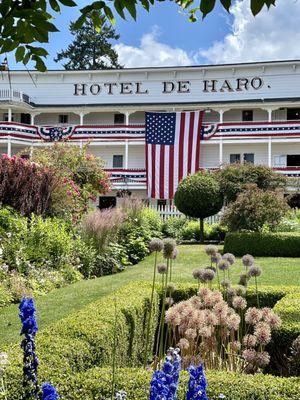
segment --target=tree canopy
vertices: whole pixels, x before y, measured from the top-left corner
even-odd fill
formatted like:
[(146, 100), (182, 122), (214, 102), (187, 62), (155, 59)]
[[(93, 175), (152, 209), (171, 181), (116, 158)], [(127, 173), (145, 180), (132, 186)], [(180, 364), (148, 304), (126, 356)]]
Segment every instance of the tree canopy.
[(102, 28), (101, 32), (98, 32), (95, 27), (91, 18), (88, 18), (81, 27), (77, 28), (74, 22), (70, 22), (70, 32), (74, 35), (74, 39), (72, 43), (68, 45), (67, 49), (58, 53), (55, 59), (56, 62), (67, 60), (63, 65), (66, 70), (77, 70), (82, 69), (86, 70), (95, 69), (102, 69), (123, 68), (118, 62), (118, 54), (112, 47), (110, 40), (115, 40), (119, 39), (119, 36), (111, 25), (105, 23)]
[[(78, 6), (74, 0), (41, 0), (37, 1), (29, 0), (2, 0), (0, 3), (0, 54), (3, 54), (15, 51), (15, 57), (17, 62), (22, 62), (26, 65), (30, 60), (35, 62), (35, 68), (40, 71), (46, 71), (46, 66), (43, 59), (49, 54), (43, 46), (36, 45), (36, 43), (49, 43), (49, 32), (57, 32), (58, 30), (53, 21), (56, 15), (61, 12), (67, 15), (68, 9), (62, 9), (62, 6), (69, 7), (73, 7)], [(91, 17), (96, 30), (100, 32), (105, 20), (114, 26), (116, 14), (126, 20), (128, 13), (135, 21), (137, 18), (137, 12), (139, 5), (148, 11), (150, 11), (151, 6), (166, 0), (114, 0), (107, 2), (100, 0), (91, 2), (80, 10), (81, 15), (75, 23), (74, 27), (79, 28), (84, 24), (87, 18)], [(186, 14), (191, 22), (196, 22), (200, 15), (203, 18), (215, 8), (216, 0), (200, 0), (196, 2), (193, 0), (173, 0)], [(258, 14), (264, 6), (270, 7), (271, 5), (275, 5), (276, 0), (250, 0), (250, 5), (253, 15)], [(234, 0), (220, 0), (223, 7), (229, 12)]]

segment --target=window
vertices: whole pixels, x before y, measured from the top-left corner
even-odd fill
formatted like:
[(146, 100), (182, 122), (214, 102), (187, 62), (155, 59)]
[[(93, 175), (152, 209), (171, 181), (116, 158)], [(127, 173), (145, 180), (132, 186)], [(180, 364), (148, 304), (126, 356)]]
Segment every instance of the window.
[(123, 155), (113, 155), (113, 168), (123, 168)]
[(298, 108), (287, 108), (287, 120), (299, 120), (300, 118), (300, 109)]
[(286, 158), (286, 166), (289, 167), (299, 167), (300, 165), (300, 155), (287, 155)]
[(125, 115), (120, 113), (116, 113), (118, 114), (114, 114), (114, 124), (124, 124), (125, 122)]
[(242, 121), (253, 121), (253, 110), (243, 110), (242, 113)]
[(59, 122), (60, 124), (64, 124), (68, 123), (68, 115), (64, 114), (60, 115), (59, 116)]
[(102, 209), (106, 209), (116, 207), (117, 200), (115, 196), (100, 196), (99, 199), (99, 207), (102, 211)]
[(26, 124), (30, 124), (31, 122), (31, 118), (30, 114), (21, 113), (21, 115), (20, 122)]
[(245, 163), (249, 163), (254, 164), (254, 153), (244, 153), (244, 155), (243, 159)]
[(230, 154), (230, 164), (239, 163), (240, 163), (241, 159), (241, 158), (240, 154)]
[(276, 155), (278, 156), (274, 156), (274, 167), (286, 167), (287, 159), (288, 158), (284, 155)]
[[(3, 120), (8, 122), (8, 113), (4, 113), (3, 116)], [(11, 121), (14, 121), (15, 120), (15, 116), (12, 112)]]

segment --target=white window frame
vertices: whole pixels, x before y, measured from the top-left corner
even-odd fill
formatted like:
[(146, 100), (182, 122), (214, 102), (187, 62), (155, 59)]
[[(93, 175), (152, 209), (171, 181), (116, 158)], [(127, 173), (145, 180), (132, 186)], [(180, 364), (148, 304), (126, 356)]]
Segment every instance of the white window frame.
[(287, 166), (287, 155), (280, 155), (276, 154), (278, 155), (273, 155), (273, 167), (283, 168)]

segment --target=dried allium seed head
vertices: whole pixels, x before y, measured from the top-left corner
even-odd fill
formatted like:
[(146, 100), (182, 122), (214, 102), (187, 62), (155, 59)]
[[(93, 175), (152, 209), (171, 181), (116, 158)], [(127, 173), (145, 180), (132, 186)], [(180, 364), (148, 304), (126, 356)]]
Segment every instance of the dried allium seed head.
[(176, 244), (175, 240), (170, 238), (167, 238), (163, 240), (163, 250), (164, 258), (171, 258), (172, 256), (172, 254), (176, 246)]
[(217, 264), (222, 258), (221, 254), (220, 253), (216, 253), (216, 254), (211, 256), (211, 262), (215, 263)]
[(239, 329), (239, 325), (241, 320), (240, 316), (237, 314), (232, 314), (227, 320), (227, 326), (229, 330), (233, 330), (237, 331)]
[(200, 327), (198, 331), (198, 334), (203, 337), (206, 338), (208, 338), (212, 336), (212, 328), (211, 326), (207, 326), (203, 325), (205, 326)]
[(153, 252), (160, 252), (163, 248), (163, 241), (161, 239), (157, 238), (153, 238), (150, 242), (149, 247), (150, 251)]
[(235, 296), (236, 296), (236, 289), (232, 287), (229, 287), (227, 291), (227, 295), (231, 298)]
[(264, 351), (260, 351), (262, 352), (257, 352), (256, 355), (254, 362), (259, 368), (262, 368), (269, 364), (270, 360), (270, 356), (268, 352)]
[(247, 324), (253, 325), (257, 324), (262, 318), (262, 314), (261, 310), (260, 310), (255, 307), (250, 307), (246, 312), (245, 316), (245, 320)]
[(181, 350), (185, 350), (189, 349), (189, 341), (187, 339), (183, 338), (181, 338), (178, 343), (177, 345)]
[(255, 265), (251, 266), (248, 272), (248, 276), (251, 277), (259, 277), (261, 275), (262, 271), (262, 269), (258, 266), (253, 266)]
[(169, 293), (171, 293), (175, 292), (176, 288), (175, 284), (174, 284), (171, 282), (169, 282), (166, 287), (166, 291)]
[(252, 255), (248, 254), (247, 254), (242, 257), (242, 262), (244, 266), (249, 267), (253, 265), (254, 263), (254, 257)]
[(236, 288), (236, 295), (241, 296), (245, 296), (246, 292), (246, 288), (244, 286), (240, 285), (239, 284)]
[(163, 263), (161, 263), (157, 265), (157, 272), (160, 274), (165, 274), (167, 271), (167, 265)]
[(195, 269), (192, 273), (194, 279), (201, 280), (202, 274), (202, 269)]
[(197, 337), (197, 333), (195, 329), (192, 329), (190, 328), (186, 330), (184, 336), (189, 340), (193, 340)]
[(176, 259), (179, 253), (178, 249), (175, 247), (172, 253), (170, 258), (174, 260), (175, 259)]
[(228, 288), (231, 286), (231, 281), (228, 279), (224, 279), (221, 281), (221, 285), (222, 287), (227, 289)]
[(257, 354), (255, 350), (253, 349), (245, 349), (242, 353), (242, 355), (246, 362), (253, 364), (256, 358), (256, 354)]
[(230, 347), (231, 350), (235, 352), (238, 352), (241, 348), (241, 343), (238, 341), (234, 341), (229, 343)]
[(247, 306), (247, 302), (243, 297), (239, 296), (235, 296), (232, 300), (232, 304), (234, 308), (240, 310), (244, 310)]
[(246, 286), (247, 286), (248, 280), (249, 279), (247, 274), (243, 273), (241, 275), (240, 273), (239, 285)]
[(257, 340), (258, 343), (262, 345), (266, 345), (270, 342), (271, 338), (271, 331), (270, 326), (263, 322), (257, 324), (254, 329), (254, 335), (256, 336)]
[(213, 280), (215, 276), (215, 272), (210, 269), (204, 269), (202, 274), (202, 278), (204, 282), (209, 282)]
[(233, 265), (235, 261), (235, 256), (233, 254), (229, 253), (225, 253), (222, 258), (223, 258), (223, 259), (228, 261), (230, 265)]
[(282, 325), (282, 321), (280, 317), (273, 312), (272, 312), (266, 317), (264, 317), (264, 319), (268, 325), (269, 325), (271, 329), (278, 329)]
[(165, 302), (166, 305), (170, 307), (171, 306), (174, 304), (174, 301), (172, 297), (166, 297)]
[(205, 247), (205, 251), (207, 255), (212, 256), (217, 254), (218, 252), (218, 248), (216, 246), (212, 245), (208, 245)]
[(230, 265), (228, 261), (226, 260), (220, 260), (217, 265), (218, 268), (223, 271), (228, 270)]
[(248, 334), (244, 336), (243, 340), (243, 344), (246, 348), (247, 347), (251, 348), (256, 347), (257, 344), (257, 340), (256, 336), (255, 336), (251, 334)]

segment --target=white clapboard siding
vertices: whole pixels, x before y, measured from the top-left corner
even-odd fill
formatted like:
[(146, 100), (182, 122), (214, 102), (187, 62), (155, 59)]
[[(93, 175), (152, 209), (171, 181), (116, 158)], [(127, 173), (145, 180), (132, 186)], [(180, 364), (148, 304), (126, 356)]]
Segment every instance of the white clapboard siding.
[[(173, 205), (167, 205), (163, 206), (151, 204), (147, 206), (149, 207), (149, 208), (158, 212), (163, 220), (167, 220), (169, 218), (176, 217), (180, 217), (178, 218), (185, 216)], [(211, 216), (205, 219), (205, 221), (209, 224), (218, 223), (221, 217), (221, 212), (213, 216)]]

